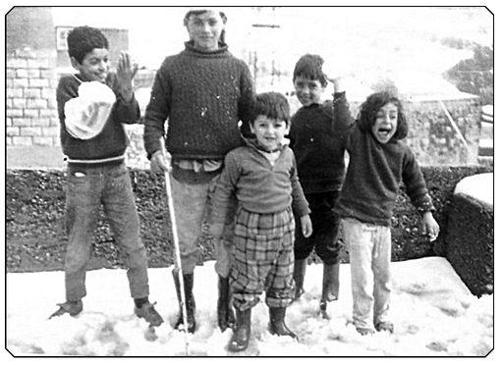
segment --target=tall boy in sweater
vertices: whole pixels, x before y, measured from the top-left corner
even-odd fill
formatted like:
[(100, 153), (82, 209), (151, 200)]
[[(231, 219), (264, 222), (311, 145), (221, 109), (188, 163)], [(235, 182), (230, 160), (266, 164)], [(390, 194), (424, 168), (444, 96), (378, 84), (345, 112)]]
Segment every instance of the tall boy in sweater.
[(68, 50), (72, 65), (79, 72), (74, 75), (66, 75), (61, 78), (57, 90), (57, 100), (60, 123), (61, 144), (68, 163), (66, 198), (66, 224), (68, 239), (65, 263), (66, 302), (52, 316), (57, 316), (68, 313), (72, 316), (78, 315), (83, 309), (82, 299), (86, 294), (85, 282), (86, 266), (89, 259), (99, 208), (102, 204), (118, 245), (125, 250), (127, 271), (131, 295), (134, 299), (136, 315), (154, 326), (159, 326), (163, 320), (148, 300), (149, 288), (148, 283), (146, 250), (139, 237), (139, 221), (128, 171), (124, 163), (124, 155), (128, 142), (122, 123), (136, 123), (139, 117), (139, 107), (132, 91), (132, 82), (136, 69), (131, 64), (129, 56), (125, 53), (121, 53), (116, 74), (109, 71), (108, 42), (100, 30), (84, 26), (75, 28), (68, 34)]
[[(232, 55), (224, 42), (225, 14), (211, 9), (189, 10), (184, 20), (190, 39), (181, 53), (166, 58), (156, 74), (149, 104), (146, 108), (144, 142), (153, 171), (168, 171), (172, 168), (172, 190), (180, 244), (182, 269), (188, 317), (188, 331), (194, 332), (196, 327), (195, 316), (195, 301), (193, 293), (194, 270), (199, 258), (198, 239), (201, 233), (203, 219), (210, 207), (210, 195), (221, 172), (225, 155), (232, 149), (242, 144), (238, 122), (247, 120), (255, 97), (249, 69), (245, 63)], [(219, 327), (224, 330), (234, 322), (228, 280), (231, 257), (226, 247), (231, 243), (233, 214), (228, 212), (226, 235), (216, 242), (216, 271), (219, 277), (219, 292), (217, 310)], [(167, 156), (162, 155), (160, 139), (165, 136), (164, 124), (168, 124), (166, 137)], [(176, 268), (173, 274), (179, 300), (182, 296)], [(184, 322), (180, 310), (175, 327), (179, 328)]]

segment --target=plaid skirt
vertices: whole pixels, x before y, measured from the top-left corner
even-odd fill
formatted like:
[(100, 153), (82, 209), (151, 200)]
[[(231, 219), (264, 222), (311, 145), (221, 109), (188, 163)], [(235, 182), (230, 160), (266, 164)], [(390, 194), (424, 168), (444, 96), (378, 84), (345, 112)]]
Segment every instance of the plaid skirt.
[(234, 260), (231, 271), (230, 280), (233, 291), (234, 306), (240, 310), (245, 310), (252, 307), (258, 303), (260, 294), (266, 291), (266, 302), (269, 307), (285, 307), (292, 301), (294, 290), (293, 278), (294, 258), (294, 237), (295, 223), (291, 207), (283, 211), (269, 214), (262, 214), (250, 212), (240, 207), (237, 212), (234, 235)]

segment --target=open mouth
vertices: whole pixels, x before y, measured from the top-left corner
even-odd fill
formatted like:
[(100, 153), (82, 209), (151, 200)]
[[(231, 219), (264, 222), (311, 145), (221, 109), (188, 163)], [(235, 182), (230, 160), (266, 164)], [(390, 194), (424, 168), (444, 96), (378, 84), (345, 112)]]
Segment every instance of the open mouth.
[(382, 127), (378, 129), (378, 134), (383, 135), (381, 136), (385, 136), (387, 137), (392, 132), (392, 128), (390, 127)]

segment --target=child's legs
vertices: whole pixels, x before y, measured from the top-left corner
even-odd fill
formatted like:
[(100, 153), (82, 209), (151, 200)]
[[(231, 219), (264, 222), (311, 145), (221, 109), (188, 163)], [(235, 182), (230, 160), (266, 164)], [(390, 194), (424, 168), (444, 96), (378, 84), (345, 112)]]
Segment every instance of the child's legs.
[(352, 291), (353, 301), (353, 320), (357, 328), (373, 328), (372, 318), (373, 302), (373, 293), (372, 253), (374, 244), (373, 241), (373, 226), (365, 224), (354, 219), (348, 218), (342, 220), (344, 240), (349, 247), (351, 274)]
[[(226, 214), (224, 229), (221, 239), (214, 242), (215, 246), (215, 254), (216, 258), (215, 269), (218, 275), (225, 278), (229, 277), (230, 270), (232, 265), (233, 257), (232, 250), (233, 246), (234, 226), (236, 212), (238, 204), (236, 197), (232, 196)], [(214, 194), (216, 186), (220, 176), (219, 175), (211, 181), (209, 189), (209, 194), (206, 212), (207, 217), (211, 215), (212, 203), (212, 195)]]
[(326, 265), (331, 265), (338, 264), (342, 247), (338, 240), (338, 236), (340, 223), (340, 218), (333, 210), (339, 195), (339, 191), (335, 191), (318, 194), (318, 201), (312, 209), (312, 218), (315, 241), (315, 251)]
[(139, 229), (139, 220), (135, 203), (135, 199), (131, 184), (129, 172), (125, 165), (122, 164), (117, 166), (102, 168), (105, 172), (105, 188), (103, 192), (102, 199), (106, 215), (113, 233), (116, 242), (124, 251), (125, 264), (128, 268), (127, 273), (130, 289), (131, 296), (134, 298), (143, 298), (149, 295), (147, 268), (147, 259), (146, 250), (140, 238)]
[(71, 301), (79, 300), (86, 295), (85, 280), (87, 263), (90, 257), (92, 244), (98, 216), (102, 186), (99, 172), (95, 169), (89, 169), (72, 167), (68, 167), (67, 173), (66, 210), (66, 229), (68, 237), (68, 241), (65, 258), (65, 278), (66, 300)]
[(388, 321), (391, 287), (391, 276), (390, 272), (391, 254), (391, 231), (389, 227), (379, 226), (376, 235), (373, 263), (374, 281), (374, 297), (375, 301), (374, 308), (374, 323)]
[(262, 215), (249, 212), (243, 209), (238, 209), (235, 225), (234, 244), (234, 259), (230, 274), (230, 282), (233, 292), (233, 303), (236, 308), (241, 311), (251, 308), (259, 302), (259, 297), (265, 289), (265, 281), (272, 267), (274, 259), (278, 256), (278, 245), (276, 241), (270, 241), (266, 229), (263, 229), (263, 224), (268, 226), (267, 222), (263, 222)]
[[(199, 249), (197, 243), (202, 231), (202, 222), (206, 208), (209, 189), (209, 181), (203, 181), (199, 183), (189, 183), (179, 181), (171, 175), (171, 188), (179, 242), (181, 257), (182, 270), (184, 274), (192, 274), (199, 258)], [(206, 174), (201, 171), (200, 174)]]
[(279, 249), (275, 258), (272, 262), (272, 267), (266, 278), (265, 286), (266, 290), (266, 304), (270, 307), (287, 307), (294, 298), (294, 283), (293, 279), (294, 265), (294, 250), (293, 252), (295, 224), (291, 209), (277, 214), (277, 225), (273, 240), (278, 243)]

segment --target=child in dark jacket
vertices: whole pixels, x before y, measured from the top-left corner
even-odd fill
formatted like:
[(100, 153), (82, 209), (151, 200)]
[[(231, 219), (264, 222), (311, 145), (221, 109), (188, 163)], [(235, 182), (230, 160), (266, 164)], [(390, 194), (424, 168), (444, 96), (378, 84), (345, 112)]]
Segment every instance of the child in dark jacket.
[(137, 67), (132, 65), (128, 54), (121, 53), (116, 74), (109, 71), (108, 41), (100, 30), (85, 26), (75, 28), (68, 34), (68, 50), (72, 65), (79, 72), (74, 75), (66, 75), (61, 78), (57, 90), (57, 100), (60, 123), (61, 144), (68, 163), (68, 171), (66, 195), (66, 227), (68, 235), (68, 243), (65, 260), (65, 274), (66, 300), (52, 316), (57, 316), (68, 313), (72, 316), (78, 315), (83, 309), (82, 299), (86, 294), (85, 282), (86, 268), (90, 255), (99, 208), (102, 204), (118, 245), (125, 251), (127, 271), (131, 295), (134, 299), (136, 315), (156, 327), (164, 322), (148, 299), (149, 292), (146, 251), (139, 235), (139, 221), (129, 174), (124, 162), (124, 155), (128, 142), (122, 123), (136, 123), (139, 118), (139, 107), (132, 90), (132, 81)]
[(235, 194), (238, 202), (234, 235), (234, 262), (230, 275), (237, 321), (234, 333), (228, 347), (230, 351), (241, 351), (247, 348), (249, 342), (251, 310), (259, 301), (259, 297), (265, 290), (270, 313), (270, 333), (279, 335), (297, 337), (284, 323), (287, 306), (294, 298), (293, 273), (294, 258), (293, 249), (295, 224), (293, 212), (299, 217), (302, 232), (307, 238), (311, 233), (311, 224), (308, 205), (298, 179), (294, 155), (283, 137), (289, 130), (289, 106), (285, 97), (277, 93), (265, 93), (257, 96), (253, 120), (250, 124), (250, 129), (256, 138), (247, 140), (247, 145), (233, 150), (226, 156), (224, 169), (214, 195), (214, 210), (210, 221), (211, 233), (216, 237), (221, 237), (226, 213), (232, 195)]
[(379, 92), (369, 96), (363, 104), (357, 121), (347, 140), (347, 150), (350, 156), (350, 160), (345, 180), (336, 211), (342, 218), (343, 237), (350, 250), (353, 304), (353, 318), (356, 329), (362, 335), (374, 333), (374, 328), (379, 331), (393, 332), (393, 324), (389, 317), (390, 293), (391, 233), (390, 228), (393, 211), (401, 183), (405, 183), (406, 191), (413, 204), (422, 216), (422, 232), (434, 241), (439, 233), (439, 227), (432, 215), (434, 208), (422, 174), (413, 152), (402, 140), (407, 134), (408, 128), (402, 105), (398, 98), (387, 92)]
[(322, 96), (327, 85), (328, 77), (322, 70), (323, 60), (320, 56), (307, 54), (301, 57), (296, 64), (293, 75), (293, 80), (296, 94), (302, 106), (292, 118), (290, 134), (291, 145), (297, 160), (299, 177), (311, 210), (311, 218), (313, 226), (313, 234), (309, 237), (305, 237), (297, 230), (294, 250), (295, 256), (294, 278), (296, 286), (295, 298), (297, 299), (302, 295), (307, 259), (314, 249), (324, 263), (323, 270), (322, 292), (320, 300), (321, 314), (327, 319), (327, 302), (337, 300), (339, 291), (339, 256), (341, 248), (338, 238), (339, 218), (333, 209), (338, 198), (345, 174), (344, 143), (345, 134), (353, 122), (345, 95), (337, 79), (330, 80), (334, 85), (334, 100), (322, 103)]

